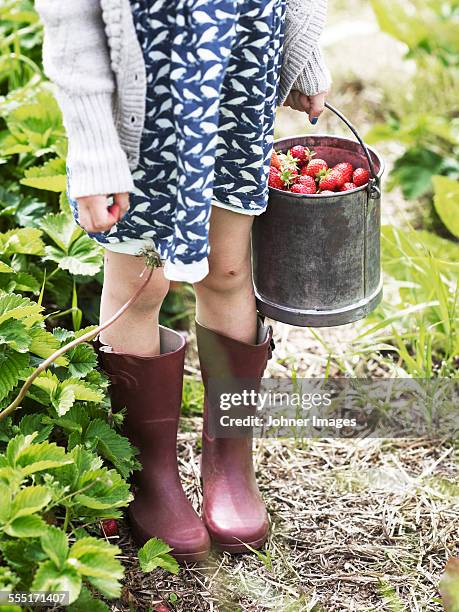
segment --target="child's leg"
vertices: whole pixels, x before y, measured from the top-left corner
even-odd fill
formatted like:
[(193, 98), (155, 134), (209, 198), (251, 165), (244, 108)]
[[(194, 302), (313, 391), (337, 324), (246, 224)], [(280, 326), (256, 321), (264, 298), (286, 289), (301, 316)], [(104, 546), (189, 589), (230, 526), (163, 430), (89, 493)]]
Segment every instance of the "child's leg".
[(253, 221), (253, 216), (236, 213), (214, 206), (212, 207), (209, 239), (211, 248), (209, 260), (210, 271), (207, 277), (195, 285), (197, 304), (196, 317), (200, 324), (240, 341), (250, 343), (255, 341), (257, 322), (255, 300), (252, 283), (250, 234)]
[[(151, 280), (134, 302), (118, 321), (102, 332), (100, 339), (104, 343), (112, 346), (115, 351), (142, 356), (153, 356), (159, 354), (159, 335), (158, 320), (160, 307), (169, 289), (169, 281), (164, 277), (162, 269), (158, 269), (153, 272)], [(141, 273), (145, 266), (144, 258), (110, 251), (106, 249), (104, 260), (104, 283), (101, 302), (100, 319), (103, 323), (124, 305), (144, 281), (144, 277), (140, 278)]]

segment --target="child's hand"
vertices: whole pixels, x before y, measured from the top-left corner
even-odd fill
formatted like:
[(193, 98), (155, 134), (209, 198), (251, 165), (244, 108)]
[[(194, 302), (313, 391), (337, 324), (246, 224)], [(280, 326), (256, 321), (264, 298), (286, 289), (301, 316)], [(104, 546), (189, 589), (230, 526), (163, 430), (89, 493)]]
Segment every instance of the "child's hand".
[(323, 111), (328, 92), (319, 93), (313, 96), (308, 96), (296, 90), (292, 90), (284, 103), (284, 106), (288, 106), (295, 110), (308, 113), (309, 117), (310, 123), (314, 125), (317, 123), (319, 117)]
[(87, 232), (96, 233), (110, 230), (129, 210), (129, 197), (128, 193), (118, 193), (113, 195), (113, 202), (110, 206), (108, 196), (100, 195), (77, 198), (79, 223)]

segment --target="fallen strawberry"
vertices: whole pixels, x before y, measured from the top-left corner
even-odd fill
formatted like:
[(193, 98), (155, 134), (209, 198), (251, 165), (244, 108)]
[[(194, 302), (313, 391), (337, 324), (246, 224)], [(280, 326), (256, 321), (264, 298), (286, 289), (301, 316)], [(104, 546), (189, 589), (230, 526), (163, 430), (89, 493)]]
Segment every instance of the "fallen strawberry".
[(158, 604), (157, 604), (154, 609), (155, 612), (170, 612), (170, 608), (166, 605), (162, 603)]
[(310, 177), (316, 178), (318, 174), (322, 171), (328, 170), (328, 164), (324, 160), (320, 159), (312, 159), (307, 165), (302, 168), (301, 173), (303, 175), (312, 176)]
[(358, 168), (354, 171), (353, 176), (353, 182), (357, 188), (358, 187), (362, 186), (368, 183), (370, 176), (370, 174), (366, 169), (362, 168)]
[(279, 170), (275, 167), (271, 167), (269, 173), (269, 178), (268, 183), (270, 187), (282, 190), (286, 189), (285, 188), (285, 186), (281, 178), (281, 174)]
[(355, 189), (356, 187), (356, 185), (354, 183), (350, 182), (346, 182), (344, 185), (343, 184), (339, 190), (341, 192), (349, 191)]
[(333, 169), (339, 172), (342, 177), (342, 183), (337, 186), (340, 187), (347, 182), (352, 182), (353, 172), (353, 167), (351, 163), (346, 162), (342, 162), (334, 166)]
[(271, 167), (273, 167), (279, 170), (281, 170), (281, 161), (279, 157), (279, 156), (275, 150), (273, 150), (271, 158)]
[(293, 158), (297, 160), (299, 166), (302, 166), (306, 164), (311, 160), (314, 155), (314, 153), (307, 148), (301, 145), (296, 145), (291, 148), (289, 152)]
[(118, 525), (116, 520), (112, 519), (107, 519), (102, 521), (102, 528), (104, 533), (106, 537), (109, 537), (118, 535)]

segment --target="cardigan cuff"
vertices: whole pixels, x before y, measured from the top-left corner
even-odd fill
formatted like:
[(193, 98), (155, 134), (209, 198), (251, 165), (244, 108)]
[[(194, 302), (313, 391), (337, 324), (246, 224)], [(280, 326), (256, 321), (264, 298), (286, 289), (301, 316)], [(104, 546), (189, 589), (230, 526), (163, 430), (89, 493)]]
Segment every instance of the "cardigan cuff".
[(324, 61), (320, 48), (316, 46), (313, 51), (304, 68), (293, 84), (291, 89), (299, 91), (308, 96), (312, 96), (329, 90), (331, 85), (331, 75)]
[(61, 104), (61, 108), (65, 108), (64, 123), (68, 135), (69, 145), (67, 164), (69, 171), (69, 194), (72, 199), (86, 196), (103, 195), (133, 191), (134, 185), (127, 157), (120, 144), (113, 115), (113, 93), (105, 92), (80, 96), (71, 96), (61, 89), (57, 93), (57, 98)]

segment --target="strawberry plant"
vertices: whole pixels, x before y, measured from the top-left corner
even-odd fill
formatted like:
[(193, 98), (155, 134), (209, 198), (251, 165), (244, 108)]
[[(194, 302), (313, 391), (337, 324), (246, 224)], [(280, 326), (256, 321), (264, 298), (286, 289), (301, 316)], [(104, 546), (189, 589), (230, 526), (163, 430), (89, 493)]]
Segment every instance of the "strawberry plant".
[[(405, 196), (410, 199), (426, 198), (431, 202), (434, 193), (436, 214), (433, 220), (441, 221), (452, 236), (458, 237), (457, 227), (445, 221), (444, 208), (448, 207), (447, 219), (458, 215), (459, 205), (457, 197), (459, 181), (459, 121), (456, 110), (459, 91), (459, 40), (456, 33), (459, 23), (459, 6), (456, 0), (429, 0), (412, 0), (402, 3), (391, 0), (372, 0), (372, 5), (381, 29), (404, 44), (407, 50), (406, 60), (415, 63), (415, 73), (404, 85), (403, 95), (395, 88), (395, 98), (388, 106), (384, 123), (375, 125), (367, 135), (367, 140), (374, 143), (386, 140), (396, 141), (404, 147), (404, 151), (395, 163), (389, 186), (400, 186)], [(448, 183), (435, 177), (449, 177)]]

